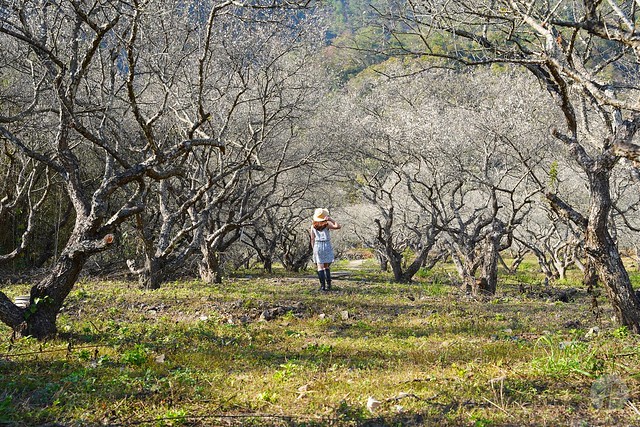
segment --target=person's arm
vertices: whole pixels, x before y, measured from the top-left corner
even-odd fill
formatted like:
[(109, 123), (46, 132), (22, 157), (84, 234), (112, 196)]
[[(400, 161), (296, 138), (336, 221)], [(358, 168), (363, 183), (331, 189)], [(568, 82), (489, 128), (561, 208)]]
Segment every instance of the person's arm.
[(310, 230), (309, 228), (310, 239), (310, 243), (311, 247), (313, 247), (315, 242), (315, 236), (313, 232), (313, 226)]
[(337, 230), (342, 228), (342, 225), (338, 223), (330, 217), (327, 217), (328, 227), (330, 229)]

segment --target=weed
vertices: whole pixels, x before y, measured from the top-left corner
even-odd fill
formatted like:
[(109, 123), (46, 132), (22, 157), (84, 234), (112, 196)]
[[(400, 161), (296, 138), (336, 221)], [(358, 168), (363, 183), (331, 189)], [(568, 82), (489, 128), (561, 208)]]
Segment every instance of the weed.
[(15, 410), (13, 406), (13, 400), (10, 395), (4, 397), (0, 402), (0, 423), (9, 423), (13, 418), (15, 414)]
[(292, 321), (297, 319), (297, 317), (293, 311), (288, 311), (284, 314), (283, 319), (287, 321)]
[(159, 427), (170, 427), (186, 425), (187, 421), (187, 412), (183, 409), (169, 409), (163, 416), (159, 418), (156, 424)]
[(545, 354), (543, 357), (533, 359), (532, 364), (534, 368), (539, 370), (550, 377), (565, 377), (575, 373), (591, 378), (603, 369), (603, 362), (596, 357), (595, 350), (591, 349), (586, 343), (575, 341), (558, 341), (551, 336), (542, 336), (537, 343), (537, 347), (542, 348)]
[(140, 345), (136, 345), (133, 349), (125, 351), (121, 356), (121, 360), (123, 363), (135, 366), (140, 366), (144, 365), (147, 361), (147, 352), (145, 348)]
[(183, 385), (187, 385), (192, 386), (197, 384), (197, 375), (194, 371), (189, 368), (178, 368), (172, 372), (172, 378), (179, 383)]
[(337, 419), (341, 421), (361, 421), (365, 419), (367, 415), (366, 410), (363, 405), (356, 405), (348, 403), (346, 400), (342, 400), (339, 404), (335, 411)]
[(25, 320), (29, 319), (29, 318), (45, 305), (50, 303), (52, 300), (48, 295), (41, 298), (35, 298), (32, 304), (30, 304), (27, 308), (24, 313), (24, 316)]
[(615, 338), (624, 338), (628, 336), (629, 332), (627, 326), (623, 325), (613, 330), (611, 333)]
[(300, 370), (300, 366), (296, 363), (292, 361), (289, 361), (284, 364), (280, 364), (280, 369), (274, 373), (274, 379), (279, 380), (284, 380), (291, 376), (296, 372)]
[(92, 352), (87, 349), (83, 349), (78, 352), (78, 359), (82, 361), (89, 361), (91, 358), (92, 357), (91, 353)]
[(432, 271), (432, 270), (424, 268), (420, 268), (416, 274), (415, 275), (416, 278), (425, 279), (427, 279), (431, 277), (434, 277), (435, 275)]
[(447, 295), (450, 291), (451, 287), (447, 279), (443, 279), (439, 274), (435, 273), (431, 273), (425, 276), (425, 278), (430, 278), (430, 281), (422, 285), (422, 292), (426, 295), (432, 297), (443, 297)]
[(308, 346), (305, 348), (306, 352), (314, 354), (318, 356), (330, 355), (333, 349), (331, 345), (324, 344), (312, 343), (312, 344)]
[(90, 295), (85, 290), (79, 289), (81, 290), (76, 291), (75, 296), (78, 300), (81, 300), (86, 298)]
[(494, 422), (489, 419), (478, 417), (479, 418), (472, 417), (473, 422), (474, 420), (473, 426), (476, 427), (490, 427), (494, 425)]
[(264, 402), (268, 403), (273, 404), (277, 403), (278, 399), (278, 394), (272, 391), (267, 390), (258, 394), (258, 399)]

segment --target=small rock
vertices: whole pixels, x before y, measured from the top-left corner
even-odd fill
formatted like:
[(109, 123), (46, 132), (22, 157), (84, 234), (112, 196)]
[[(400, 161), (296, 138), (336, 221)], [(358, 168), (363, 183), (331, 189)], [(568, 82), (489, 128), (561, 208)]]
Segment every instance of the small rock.
[(568, 321), (564, 324), (564, 328), (569, 329), (577, 329), (581, 327), (581, 323), (579, 320), (573, 321), (575, 320), (570, 320), (572, 321)]
[(269, 321), (274, 319), (278, 316), (284, 314), (285, 312), (284, 308), (280, 307), (274, 307), (276, 308), (267, 309), (262, 312), (260, 316), (260, 321)]
[(558, 292), (555, 296), (554, 300), (566, 303), (570, 302), (571, 299), (578, 293), (577, 289), (573, 288), (567, 288), (569, 289), (562, 290)]
[(349, 315), (348, 311), (344, 310), (345, 311), (341, 311), (340, 313), (342, 320), (347, 320), (349, 319)]
[(325, 319), (326, 315), (323, 313), (322, 313), (318, 315), (318, 318), (321, 319)]
[(599, 334), (600, 330), (599, 327), (595, 326), (595, 327), (590, 328), (585, 335), (585, 338), (590, 338), (594, 336)]

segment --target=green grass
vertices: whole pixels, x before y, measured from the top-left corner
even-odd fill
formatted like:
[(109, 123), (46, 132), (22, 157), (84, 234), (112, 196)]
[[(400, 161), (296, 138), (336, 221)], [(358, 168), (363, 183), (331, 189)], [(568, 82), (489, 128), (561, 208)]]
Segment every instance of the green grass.
[[(0, 424), (21, 426), (55, 423), (66, 425), (258, 425), (316, 426), (329, 425), (594, 425), (639, 424), (640, 338), (611, 323), (607, 304), (598, 319), (590, 312), (590, 298), (582, 288), (573, 303), (557, 303), (531, 293), (521, 294), (517, 279), (504, 278), (495, 297), (485, 301), (471, 300), (450, 284), (445, 270), (421, 273), (418, 283), (404, 285), (390, 284), (388, 275), (365, 269), (334, 281), (335, 292), (319, 293), (311, 278), (244, 275), (214, 287), (195, 281), (169, 283), (157, 291), (143, 291), (126, 282), (84, 281), (74, 288), (59, 319), (61, 338), (43, 343), (30, 339), (12, 340), (9, 329), (0, 327)], [(623, 385), (625, 399), (601, 399), (602, 381), (610, 378)], [(28, 286), (4, 288), (11, 297), (27, 291)], [(372, 413), (366, 406), (371, 396), (381, 403)], [(276, 311), (274, 319), (260, 321), (262, 312)], [(528, 270), (530, 291), (536, 289), (535, 274)], [(600, 401), (616, 402), (608, 406), (597, 405)], [(598, 334), (587, 333), (596, 325)]]
[(628, 270), (629, 276), (634, 289), (636, 289), (640, 288), (640, 271), (630, 270)]

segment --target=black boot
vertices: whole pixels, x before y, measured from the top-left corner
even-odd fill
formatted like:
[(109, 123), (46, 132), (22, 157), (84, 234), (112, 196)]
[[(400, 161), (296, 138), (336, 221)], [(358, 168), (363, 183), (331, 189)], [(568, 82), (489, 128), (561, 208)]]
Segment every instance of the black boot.
[(320, 283), (320, 287), (319, 290), (325, 291), (325, 270), (318, 270), (317, 272)]
[(327, 290), (331, 290), (331, 278), (330, 269), (328, 268), (324, 270), (326, 282), (327, 287), (326, 288)]

